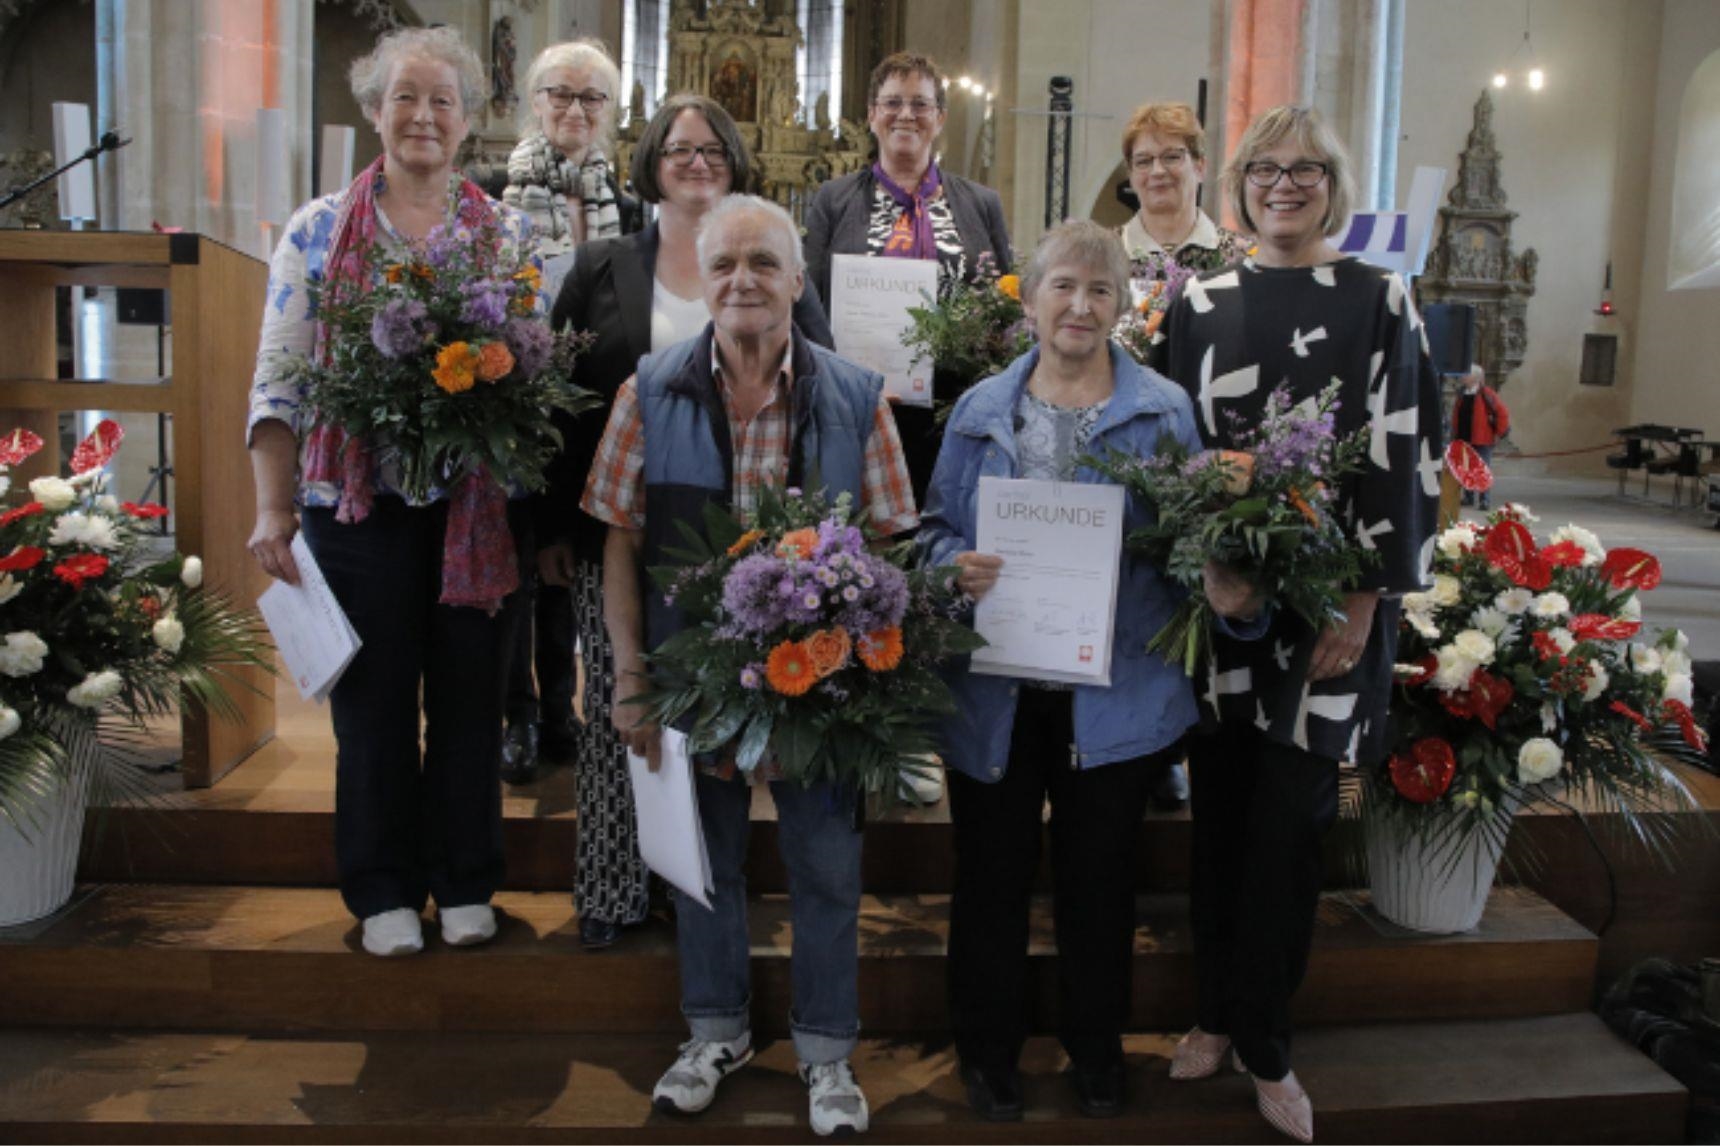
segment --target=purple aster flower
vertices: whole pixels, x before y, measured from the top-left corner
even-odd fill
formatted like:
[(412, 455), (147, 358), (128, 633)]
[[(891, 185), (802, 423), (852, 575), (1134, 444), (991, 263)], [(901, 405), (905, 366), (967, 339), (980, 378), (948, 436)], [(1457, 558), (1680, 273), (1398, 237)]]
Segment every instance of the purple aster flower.
[(488, 328), (500, 328), (507, 320), (507, 308), (511, 292), (508, 284), (495, 280), (477, 280), (463, 284), (461, 289), (465, 300), (461, 319)]
[(743, 688), (751, 690), (757, 690), (762, 686), (764, 679), (763, 666), (755, 663), (747, 666), (740, 672), (740, 682)]
[(427, 307), (416, 299), (393, 299), (384, 305), (374, 316), (371, 331), (372, 342), (383, 355), (392, 359), (404, 358), (425, 346)]
[(739, 561), (724, 579), (722, 599), (723, 610), (744, 633), (757, 636), (768, 633), (782, 625), (786, 619), (780, 595), (776, 592), (781, 571), (781, 561), (769, 555), (755, 554)]
[(504, 340), (515, 359), (518, 368), (525, 377), (535, 377), (549, 364), (553, 348), (553, 335), (545, 322), (535, 319), (515, 318), (508, 321), (504, 330)]

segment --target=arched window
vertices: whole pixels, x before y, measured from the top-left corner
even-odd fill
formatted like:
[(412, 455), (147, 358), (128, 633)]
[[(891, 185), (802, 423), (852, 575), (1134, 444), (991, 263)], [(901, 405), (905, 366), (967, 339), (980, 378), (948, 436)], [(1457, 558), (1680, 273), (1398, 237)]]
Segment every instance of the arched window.
[(827, 95), (832, 122), (840, 115), (842, 104), (842, 76), (844, 0), (797, 0), (796, 15), (804, 39), (796, 57), (797, 77), (801, 103), (810, 124), (820, 95)]

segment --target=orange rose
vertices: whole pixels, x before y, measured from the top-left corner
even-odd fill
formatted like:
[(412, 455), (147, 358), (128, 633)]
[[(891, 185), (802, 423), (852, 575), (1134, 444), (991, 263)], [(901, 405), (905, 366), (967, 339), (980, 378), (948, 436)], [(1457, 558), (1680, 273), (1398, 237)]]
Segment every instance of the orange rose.
[(818, 534), (814, 528), (804, 528), (785, 534), (777, 544), (776, 556), (805, 560), (811, 557), (818, 543)]
[(800, 696), (807, 692), (819, 678), (805, 644), (793, 641), (784, 641), (770, 652), (766, 666), (766, 678), (772, 689), (785, 696)]
[(432, 373), (433, 379), (438, 386), (450, 394), (460, 393), (472, 389), (479, 356), (465, 341), (457, 341), (447, 345), (438, 352), (436, 366)]
[(998, 278), (996, 286), (999, 292), (1016, 301), (1020, 301), (1020, 281), (1019, 276), (1012, 274), (1007, 274)]
[(485, 343), (478, 352), (477, 363), (475, 371), (477, 378), (486, 382), (495, 382), (506, 376), (514, 368), (515, 358), (504, 342), (498, 340)]
[(1255, 458), (1247, 452), (1224, 450), (1219, 452), (1219, 463), (1225, 469), (1225, 491), (1233, 496), (1241, 496), (1247, 492), (1251, 484)]
[(764, 531), (756, 528), (747, 531), (733, 543), (729, 546), (726, 552), (729, 557), (738, 556), (749, 549), (765, 536)]
[(863, 664), (870, 670), (876, 672), (890, 672), (899, 665), (904, 653), (902, 634), (899, 627), (894, 626), (869, 633), (861, 637), (857, 644), (857, 653)]
[(829, 629), (817, 631), (807, 638), (805, 645), (815, 671), (820, 679), (829, 676), (843, 668), (848, 662), (851, 646), (849, 635), (840, 625)]

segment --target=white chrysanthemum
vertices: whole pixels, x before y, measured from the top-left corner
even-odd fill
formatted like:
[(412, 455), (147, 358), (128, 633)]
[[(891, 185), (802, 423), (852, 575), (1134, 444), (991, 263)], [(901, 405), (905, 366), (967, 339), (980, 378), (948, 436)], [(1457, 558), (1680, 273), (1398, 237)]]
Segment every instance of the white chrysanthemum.
[(1518, 757), (1518, 779), (1526, 784), (1545, 782), (1558, 776), (1563, 767), (1563, 752), (1557, 744), (1549, 738), (1538, 737), (1527, 740), (1521, 747)]
[(1662, 651), (1661, 656), (1661, 670), (1668, 674), (1690, 674), (1693, 669), (1691, 658), (1686, 653), (1674, 649)]
[(1453, 645), (1448, 645), (1436, 651), (1437, 665), (1432, 682), (1437, 689), (1447, 692), (1456, 692), (1466, 688), (1478, 664), (1466, 657)]
[(189, 556), (184, 559), (181, 575), (181, 580), (186, 587), (196, 589), (202, 584), (203, 576), (203, 564), (200, 558), (196, 556)]
[(1500, 610), (1508, 615), (1517, 616), (1527, 612), (1534, 603), (1534, 594), (1526, 588), (1516, 587), (1498, 594), (1494, 603)]
[(170, 655), (177, 654), (182, 646), (185, 635), (184, 625), (174, 616), (170, 614), (157, 619), (152, 628), (152, 638), (158, 647)]
[(10, 573), (0, 574), (0, 605), (10, 601), (22, 592), (23, 586), (22, 582), (12, 577)]
[(114, 523), (106, 517), (73, 511), (63, 514), (55, 523), (49, 535), (49, 543), (56, 546), (81, 546), (95, 550), (111, 550), (117, 546), (118, 538)]
[(120, 501), (111, 494), (103, 494), (95, 499), (95, 507), (99, 512), (111, 516), (120, 512)]
[(1470, 622), (1472, 627), (1484, 633), (1498, 643), (1500, 638), (1513, 624), (1511, 618), (1502, 610), (1491, 606), (1478, 609), (1471, 615)]
[(1556, 627), (1548, 630), (1548, 635), (1553, 639), (1561, 654), (1569, 653), (1577, 642), (1575, 636), (1570, 630), (1563, 627)]
[(1451, 644), (1458, 654), (1480, 666), (1492, 663), (1497, 649), (1493, 641), (1487, 634), (1476, 629), (1469, 629), (1458, 633)]
[(1448, 558), (1457, 559), (1467, 548), (1474, 546), (1477, 536), (1475, 530), (1467, 524), (1458, 524), (1446, 530), (1439, 535), (1438, 546), (1441, 553)]
[(7, 706), (0, 705), (0, 740), (7, 738), (17, 731), (21, 725), (21, 717), (17, 711)]
[(1590, 567), (1600, 564), (1606, 556), (1606, 552), (1599, 539), (1594, 533), (1582, 527), (1572, 524), (1568, 524), (1555, 531), (1551, 536), (1550, 543), (1555, 544), (1568, 540), (1576, 543), (1584, 552), (1582, 567)]
[(1418, 612), (1410, 612), (1405, 614), (1406, 618), (1419, 635), (1425, 640), (1431, 642), (1440, 639), (1442, 633), (1429, 614)]
[(1590, 661), (1588, 666), (1589, 675), (1583, 691), (1584, 700), (1592, 701), (1601, 696), (1610, 684), (1610, 677), (1604, 665), (1598, 661)]
[(1434, 604), (1440, 607), (1449, 607), (1460, 602), (1462, 594), (1461, 583), (1458, 578), (1447, 574), (1435, 574), (1429, 595)]
[(1693, 705), (1693, 677), (1686, 673), (1671, 673), (1666, 676), (1662, 699), (1680, 702), (1687, 706)]
[(64, 510), (76, 501), (77, 491), (70, 483), (55, 476), (43, 476), (30, 481), (29, 487), (33, 500), (42, 504), (44, 508), (50, 511)]
[(1659, 672), (1662, 666), (1662, 659), (1660, 650), (1654, 647), (1634, 642), (1629, 645), (1629, 655), (1632, 668), (1639, 673), (1648, 674)]
[(1639, 596), (1633, 592), (1631, 596), (1620, 603), (1617, 613), (1618, 619), (1633, 622), (1641, 622), (1642, 609)]
[(1547, 592), (1533, 598), (1532, 610), (1535, 616), (1543, 618), (1553, 618), (1565, 616), (1570, 613), (1569, 599), (1559, 592)]
[(48, 646), (35, 632), (22, 631), (7, 634), (0, 648), (0, 673), (16, 678), (32, 675), (42, 669)]
[(120, 692), (124, 680), (115, 670), (102, 670), (87, 675), (83, 681), (68, 690), (67, 699), (72, 704), (83, 708), (99, 709)]

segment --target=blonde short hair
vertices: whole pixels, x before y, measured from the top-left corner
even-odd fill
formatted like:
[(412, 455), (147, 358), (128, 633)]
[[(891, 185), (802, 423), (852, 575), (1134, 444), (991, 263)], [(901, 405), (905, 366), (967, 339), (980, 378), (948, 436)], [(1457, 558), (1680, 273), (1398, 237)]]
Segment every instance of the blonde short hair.
[(609, 96), (606, 113), (599, 122), (594, 146), (602, 153), (609, 153), (620, 111), (620, 72), (603, 42), (593, 38), (581, 38), (550, 45), (538, 54), (528, 69), (525, 80), (526, 100), (522, 108), (520, 128), (523, 135), (540, 134), (535, 98), (544, 75), (552, 69), (563, 68), (590, 72), (597, 81), (596, 85)]
[(1193, 107), (1183, 102), (1154, 102), (1141, 105), (1133, 113), (1123, 131), (1121, 139), (1122, 156), (1126, 164), (1131, 160), (1133, 141), (1142, 134), (1151, 133), (1181, 139), (1191, 158), (1197, 161), (1205, 159), (1205, 133)]
[(1328, 208), (1321, 228), (1327, 237), (1341, 233), (1348, 224), (1356, 195), (1351, 159), (1341, 139), (1312, 108), (1285, 105), (1264, 112), (1247, 129), (1223, 172), (1222, 185), (1229, 205), (1246, 233), (1258, 233), (1258, 226), (1248, 213), (1246, 202), (1246, 169), (1261, 153), (1290, 138), (1307, 158), (1328, 166)]
[(446, 26), (401, 28), (383, 35), (372, 51), (353, 62), (348, 75), (352, 93), (366, 117), (374, 117), (379, 110), (395, 67), (404, 59), (422, 59), (452, 67), (458, 78), (463, 116), (470, 121), (481, 109), (487, 95), (484, 69), (477, 55), (455, 29)]

